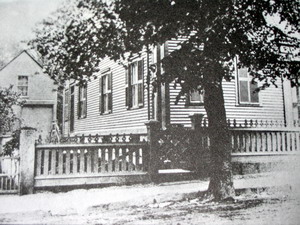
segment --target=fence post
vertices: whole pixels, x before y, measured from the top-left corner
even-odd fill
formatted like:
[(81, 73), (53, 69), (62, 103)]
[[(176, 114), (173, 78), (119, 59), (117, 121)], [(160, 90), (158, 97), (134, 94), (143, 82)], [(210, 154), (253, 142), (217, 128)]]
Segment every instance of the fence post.
[(160, 122), (155, 120), (151, 120), (144, 124), (147, 126), (147, 131), (149, 147), (149, 156), (148, 171), (150, 175), (150, 179), (152, 180), (156, 177), (158, 173), (159, 162), (158, 149), (159, 151), (158, 140), (159, 132), (161, 127), (160, 126)]
[(202, 176), (206, 176), (208, 173), (209, 156), (209, 152), (205, 148), (204, 143), (202, 139), (204, 135), (206, 135), (203, 131), (202, 122), (204, 115), (205, 114), (194, 114), (189, 116), (191, 120), (192, 130), (194, 131), (192, 141), (193, 139), (192, 145), (193, 153), (191, 159), (192, 160), (193, 160), (194, 165), (198, 174)]
[(201, 129), (201, 125), (204, 115), (205, 114), (196, 113), (194, 114), (193, 114), (189, 116), (191, 120), (192, 129), (198, 131), (199, 131), (200, 127)]
[(35, 156), (35, 145), (36, 133), (36, 129), (32, 128), (27, 128), (27, 127), (21, 129), (20, 138), (20, 193), (21, 195), (26, 194), (33, 194), (34, 188), (34, 178)]

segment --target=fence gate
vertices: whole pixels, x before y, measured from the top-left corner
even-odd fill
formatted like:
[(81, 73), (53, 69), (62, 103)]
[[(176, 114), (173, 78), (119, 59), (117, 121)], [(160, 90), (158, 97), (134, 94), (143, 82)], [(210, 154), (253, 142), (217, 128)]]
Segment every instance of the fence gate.
[(15, 194), (19, 193), (19, 165), (20, 161), (19, 157), (15, 157), (3, 156), (5, 157), (0, 157), (0, 194)]

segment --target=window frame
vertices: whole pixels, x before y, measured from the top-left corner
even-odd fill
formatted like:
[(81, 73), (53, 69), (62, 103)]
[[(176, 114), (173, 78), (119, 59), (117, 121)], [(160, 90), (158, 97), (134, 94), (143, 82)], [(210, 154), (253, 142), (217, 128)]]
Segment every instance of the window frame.
[(110, 68), (104, 70), (99, 78), (99, 111), (101, 115), (104, 114), (111, 114), (112, 112), (113, 105), (112, 102), (112, 92), (113, 94), (112, 87), (112, 73), (110, 69)]
[[(240, 76), (241, 73), (239, 72), (242, 70), (246, 70), (248, 69), (246, 68), (237, 68), (236, 72), (237, 82), (237, 89), (238, 105), (241, 106), (259, 106), (261, 105), (260, 100), (259, 92), (253, 92), (258, 86), (258, 84), (256, 83), (252, 83), (253, 78), (251, 76), (248, 70), (245, 74), (247, 75), (245, 76)], [(242, 100), (242, 84), (240, 83), (245, 82), (246, 82), (248, 100), (246, 101)], [(257, 101), (253, 100), (256, 99), (257, 99)]]
[(139, 59), (129, 63), (125, 73), (125, 95), (126, 97), (125, 104), (128, 110), (131, 109), (138, 109), (144, 107), (144, 90), (145, 92), (144, 85), (144, 59)]
[[(197, 90), (191, 90), (186, 96), (186, 107), (193, 106), (204, 106), (204, 90), (203, 93), (201, 93)], [(193, 101), (192, 98), (192, 92), (198, 92), (200, 97), (200, 101)]]
[[(17, 84), (18, 93), (20, 94), (20, 97), (29, 97), (29, 76), (27, 75), (18, 75), (18, 79)], [(25, 86), (22, 82), (20, 85), (20, 78), (23, 77), (27, 78), (26, 81)], [(19, 88), (21, 87), (22, 88), (26, 87), (27, 88), (26, 91), (26, 95), (23, 95), (23, 91)]]

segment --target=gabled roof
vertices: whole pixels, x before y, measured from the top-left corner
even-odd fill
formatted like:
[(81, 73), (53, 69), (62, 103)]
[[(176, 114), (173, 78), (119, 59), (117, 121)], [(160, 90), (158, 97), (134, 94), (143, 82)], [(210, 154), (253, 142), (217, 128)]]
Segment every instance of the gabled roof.
[(42, 68), (42, 64), (40, 62), (39, 63), (37, 59), (30, 54), (27, 50), (24, 50), (22, 51), (9, 62), (3, 67), (0, 69), (1, 72), (4, 68), (5, 68), (10, 64), (21, 55), (24, 53), (26, 53), (38, 66)]

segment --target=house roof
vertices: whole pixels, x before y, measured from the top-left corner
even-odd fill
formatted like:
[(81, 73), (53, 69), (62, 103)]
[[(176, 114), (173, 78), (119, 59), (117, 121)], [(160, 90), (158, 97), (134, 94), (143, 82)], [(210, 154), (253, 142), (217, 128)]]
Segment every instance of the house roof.
[(10, 64), (21, 55), (24, 53), (28, 55), (38, 66), (42, 68), (42, 64), (37, 60), (39, 59), (37, 59), (28, 52), (28, 50), (22, 50), (21, 52), (10, 61), (3, 67), (0, 69), (1, 72), (4, 68), (5, 68)]

